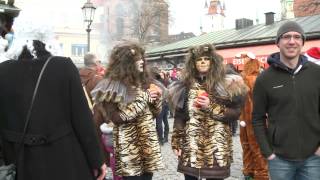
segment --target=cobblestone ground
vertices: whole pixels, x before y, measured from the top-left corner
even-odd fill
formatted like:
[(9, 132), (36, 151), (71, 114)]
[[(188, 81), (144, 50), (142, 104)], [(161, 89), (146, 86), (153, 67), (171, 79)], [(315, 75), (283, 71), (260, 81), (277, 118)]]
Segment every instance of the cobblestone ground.
[[(169, 139), (169, 143), (165, 143), (161, 148), (161, 153), (162, 151), (163, 158), (165, 165), (165, 170), (154, 173), (153, 178), (153, 180), (184, 180), (184, 178), (183, 174), (177, 172), (177, 159), (171, 149), (170, 142), (171, 139)], [(234, 162), (231, 166), (231, 176), (224, 180), (242, 180), (243, 178), (241, 171), (242, 165), (242, 150), (240, 142), (239, 134), (239, 130), (238, 128), (237, 133), (237, 134), (233, 139)], [(170, 129), (170, 131), (169, 138), (171, 137), (172, 129), (173, 119), (169, 119)], [(108, 176), (109, 177), (105, 179), (112, 179), (110, 172), (109, 170)]]

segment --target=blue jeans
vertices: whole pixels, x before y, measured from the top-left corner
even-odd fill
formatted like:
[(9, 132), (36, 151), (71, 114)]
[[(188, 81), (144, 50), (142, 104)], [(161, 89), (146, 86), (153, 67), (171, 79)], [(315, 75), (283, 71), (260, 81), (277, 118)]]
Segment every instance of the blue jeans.
[[(161, 112), (156, 119), (156, 128), (157, 132), (160, 142), (167, 142), (168, 140), (169, 128), (168, 117), (169, 107), (167, 103), (164, 103), (162, 107), (162, 111)], [(163, 133), (163, 129), (162, 122), (164, 125), (164, 131)]]
[(268, 163), (270, 176), (271, 180), (320, 180), (320, 156), (314, 155), (311, 156), (305, 160), (301, 161), (290, 161), (283, 159), (279, 157), (275, 157), (273, 160), (269, 160)]

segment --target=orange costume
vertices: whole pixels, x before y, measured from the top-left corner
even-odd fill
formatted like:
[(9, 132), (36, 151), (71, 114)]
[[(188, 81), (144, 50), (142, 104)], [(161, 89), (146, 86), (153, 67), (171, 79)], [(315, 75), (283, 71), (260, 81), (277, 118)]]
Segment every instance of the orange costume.
[(256, 79), (259, 74), (259, 69), (260, 65), (258, 60), (254, 56), (249, 58), (249, 55), (246, 55), (246, 58), (250, 59), (245, 63), (243, 73), (242, 71), (242, 76), (246, 84), (249, 88), (249, 91), (245, 101), (245, 104), (243, 108), (241, 113), (240, 120), (245, 122), (240, 122), (240, 139), (243, 151), (243, 173), (247, 179), (254, 178), (254, 180), (269, 180), (268, 174), (267, 161), (262, 155), (259, 147), (256, 140), (252, 124), (252, 114), (253, 104), (252, 99), (253, 93), (253, 89)]

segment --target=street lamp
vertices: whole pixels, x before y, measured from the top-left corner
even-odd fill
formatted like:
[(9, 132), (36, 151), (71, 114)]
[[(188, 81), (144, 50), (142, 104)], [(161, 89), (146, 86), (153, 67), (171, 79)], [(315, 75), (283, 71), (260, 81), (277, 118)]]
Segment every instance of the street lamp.
[(92, 3), (91, 4), (90, 0), (87, 0), (87, 1), (82, 8), (82, 10), (84, 18), (84, 22), (87, 28), (86, 30), (87, 32), (87, 50), (89, 53), (90, 49), (90, 35), (91, 29), (90, 27), (93, 21), (94, 17), (94, 15), (96, 7), (94, 7)]

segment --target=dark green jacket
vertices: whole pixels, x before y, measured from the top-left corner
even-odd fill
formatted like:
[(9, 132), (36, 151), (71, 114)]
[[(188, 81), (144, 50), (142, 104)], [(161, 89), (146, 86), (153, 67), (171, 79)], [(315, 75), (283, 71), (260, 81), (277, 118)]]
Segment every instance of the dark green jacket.
[(281, 63), (279, 53), (275, 53), (268, 58), (269, 68), (262, 73), (257, 79), (255, 84), (253, 98), (253, 125), (256, 137), (264, 156), (267, 157), (274, 153), (279, 156), (289, 160), (302, 160), (307, 158), (312, 155), (320, 144), (320, 66), (307, 61), (306, 57), (301, 55), (296, 69), (291, 70)]

